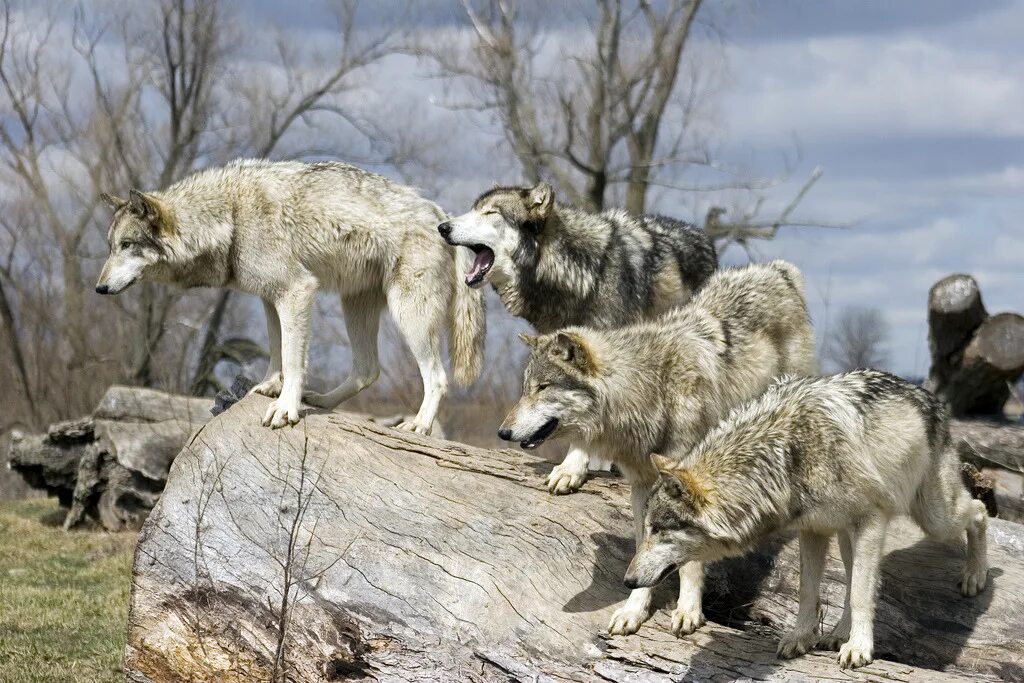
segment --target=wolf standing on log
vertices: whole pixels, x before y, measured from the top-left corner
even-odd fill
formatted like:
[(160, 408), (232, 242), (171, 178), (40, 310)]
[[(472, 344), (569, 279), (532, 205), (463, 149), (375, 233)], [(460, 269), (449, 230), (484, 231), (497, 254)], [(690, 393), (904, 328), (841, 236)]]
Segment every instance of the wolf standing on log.
[[(779, 261), (716, 272), (690, 303), (656, 319), (609, 330), (570, 327), (538, 338), (524, 337), (532, 349), (523, 382), (523, 396), (506, 417), (498, 436), (530, 449), (559, 434), (582, 441), (593, 454), (613, 460), (630, 482), (637, 545), (643, 537), (643, 518), (648, 495), (659, 477), (650, 455), (667, 451), (683, 453), (691, 448), (735, 406), (761, 393), (776, 379), (785, 375), (808, 375), (817, 372), (814, 337), (807, 310), (802, 275), (792, 264)], [(704, 622), (701, 607), (703, 566), (695, 561), (680, 569), (680, 594), (672, 629), (679, 635), (692, 632)], [(614, 634), (634, 633), (649, 615), (652, 590), (643, 586), (632, 592), (625, 605), (613, 614), (608, 630)]]
[[(800, 531), (800, 597), (796, 626), (779, 641), (779, 656), (792, 658), (816, 647), (839, 650), (839, 664), (844, 668), (861, 666), (872, 662), (874, 609), (887, 524), (892, 516), (909, 514), (928, 535), (944, 542), (967, 538), (967, 560), (959, 586), (965, 596), (975, 596), (987, 585), (987, 514), (983, 502), (972, 499), (961, 478), (959, 457), (951, 442), (947, 408), (932, 394), (895, 376), (869, 369), (833, 376), (785, 381), (770, 387), (763, 396), (735, 410), (694, 449), (670, 449), (654, 460), (661, 474), (647, 507), (642, 539), (624, 578), (628, 587), (652, 587), (675, 567), (742, 554), (766, 534), (783, 528)], [(818, 637), (820, 583), (830, 538), (836, 534), (846, 571), (847, 589), (843, 615), (830, 635)]]
[[(449, 244), (471, 248), (477, 257), (465, 278), (467, 286), (480, 287), (490, 281), (511, 313), (523, 318), (542, 334), (573, 325), (605, 329), (649, 319), (686, 303), (718, 267), (714, 245), (703, 231), (680, 221), (658, 215), (633, 215), (617, 209), (595, 214), (556, 203), (552, 186), (542, 182), (534, 187), (497, 187), (479, 196), (468, 213), (444, 221), (437, 228)], [(567, 493), (577, 490), (585, 480), (590, 456), (573, 445), (564, 461), (553, 469), (547, 483), (552, 493)]]
[[(441, 209), (412, 190), (380, 176), (346, 164), (334, 162), (305, 163), (240, 160), (223, 167), (201, 171), (162, 191), (147, 193), (132, 190), (127, 200), (104, 195), (115, 212), (108, 234), (110, 253), (95, 290), (102, 294), (118, 294), (139, 279), (192, 286), (228, 287), (261, 297), (266, 312), (271, 353), (267, 376), (253, 391), (275, 398), (266, 412), (263, 423), (275, 428), (298, 422), (300, 400), (329, 410), (375, 382), (380, 372), (377, 343), (380, 314), (386, 305), (415, 357), (424, 385), (424, 399), (414, 420), (399, 427), (428, 435), (448, 386), (441, 349), (445, 328), (449, 329), (455, 380), (468, 385), (481, 369), (485, 322), (482, 295), (457, 283), (471, 256), (467, 250), (452, 251), (436, 240), (435, 226), (446, 217)], [(339, 292), (353, 356), (353, 369), (345, 382), (326, 394), (303, 394), (306, 358), (315, 293), (322, 288)]]

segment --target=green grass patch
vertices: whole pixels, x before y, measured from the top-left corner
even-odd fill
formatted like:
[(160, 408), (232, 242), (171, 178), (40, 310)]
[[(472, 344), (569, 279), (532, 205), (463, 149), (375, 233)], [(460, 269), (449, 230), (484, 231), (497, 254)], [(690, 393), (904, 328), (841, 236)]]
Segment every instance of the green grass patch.
[(136, 532), (69, 531), (42, 523), (41, 519), (54, 516), (58, 506), (53, 499), (35, 499), (0, 503), (0, 682), (66, 681), (78, 683), (125, 680), (121, 671), (133, 551), (137, 537)]

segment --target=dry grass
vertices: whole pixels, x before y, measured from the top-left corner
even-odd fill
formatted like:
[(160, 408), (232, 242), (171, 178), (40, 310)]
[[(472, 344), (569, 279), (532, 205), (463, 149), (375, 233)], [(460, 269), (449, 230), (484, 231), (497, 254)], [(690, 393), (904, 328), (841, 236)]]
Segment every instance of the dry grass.
[(2, 683), (122, 681), (121, 664), (125, 641), (125, 626), (130, 585), (132, 556), (137, 536), (136, 532), (114, 533), (98, 531), (68, 532), (40, 521), (58, 510), (54, 500), (35, 499), (0, 504), (0, 677)]

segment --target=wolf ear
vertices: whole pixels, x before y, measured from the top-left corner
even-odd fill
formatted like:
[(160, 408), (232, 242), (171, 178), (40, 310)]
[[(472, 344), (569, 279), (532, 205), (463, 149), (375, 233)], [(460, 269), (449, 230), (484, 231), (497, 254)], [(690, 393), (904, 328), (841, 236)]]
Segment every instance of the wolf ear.
[(519, 333), (518, 338), (525, 344), (532, 349), (537, 348), (539, 341), (538, 337), (532, 336), (525, 333)]
[(671, 473), (675, 468), (676, 462), (659, 454), (652, 454), (652, 461), (656, 469), (661, 473)]
[(577, 335), (564, 332), (557, 332), (549, 350), (552, 357), (570, 365), (586, 374), (591, 374), (597, 369), (591, 351), (582, 338)]
[(112, 209), (116, 211), (128, 203), (128, 201), (104, 192), (100, 194), (100, 199)]
[(542, 218), (547, 218), (553, 205), (554, 191), (550, 184), (545, 182), (541, 182), (528, 191), (527, 204), (531, 212), (536, 214)]
[(131, 211), (139, 217), (149, 219), (159, 216), (159, 209), (154, 199), (139, 190), (131, 189), (129, 195), (129, 200)]
[(174, 234), (174, 226), (171, 220), (160, 201), (151, 195), (132, 188), (129, 195), (129, 206), (131, 211), (140, 218), (147, 221), (157, 235), (165, 237)]

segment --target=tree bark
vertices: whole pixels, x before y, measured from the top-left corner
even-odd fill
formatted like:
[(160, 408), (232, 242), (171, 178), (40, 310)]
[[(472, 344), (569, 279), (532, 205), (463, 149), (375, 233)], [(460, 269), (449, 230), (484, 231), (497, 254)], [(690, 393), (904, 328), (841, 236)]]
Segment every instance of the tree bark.
[(1024, 373), (1024, 317), (1013, 313), (1003, 313), (990, 317), (983, 304), (977, 282), (970, 275), (956, 274), (942, 279), (931, 288), (929, 296), (929, 340), (932, 362), (926, 387), (947, 401), (955, 416), (1000, 415), (1010, 394), (1009, 385)]
[[(672, 637), (666, 605), (676, 592), (669, 579), (659, 592), (657, 615), (634, 636), (610, 638), (603, 632), (612, 611), (628, 594), (621, 581), (633, 549), (627, 487), (621, 479), (599, 476), (575, 496), (549, 496), (542, 483), (549, 464), (523, 451), (478, 449), (387, 429), (340, 413), (309, 412), (297, 427), (271, 432), (259, 424), (269, 399), (251, 395), (200, 429), (173, 462), (165, 492), (143, 528), (135, 562), (125, 666), (129, 681), (211, 680), (596, 681), (888, 679), (943, 681), (1019, 679), (1024, 675), (1024, 531), (1017, 525), (993, 519), (990, 536), (991, 585), (977, 599), (962, 599), (956, 588), (963, 551), (925, 540), (910, 523), (895, 523), (889, 534), (876, 626), (876, 663), (855, 672), (840, 672), (833, 653), (816, 653), (786, 662), (775, 659), (776, 636), (795, 619), (798, 555), (793, 539), (774, 538), (753, 554), (711, 567), (705, 593), (705, 609), (712, 622), (691, 637)], [(833, 548), (822, 593), (825, 626), (836, 622), (843, 600), (842, 566)]]

